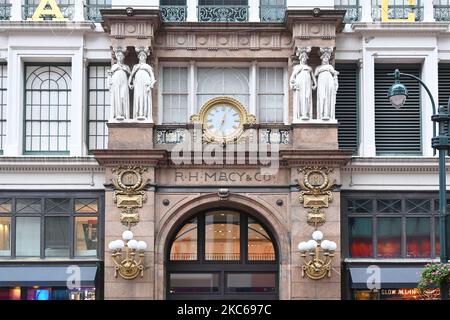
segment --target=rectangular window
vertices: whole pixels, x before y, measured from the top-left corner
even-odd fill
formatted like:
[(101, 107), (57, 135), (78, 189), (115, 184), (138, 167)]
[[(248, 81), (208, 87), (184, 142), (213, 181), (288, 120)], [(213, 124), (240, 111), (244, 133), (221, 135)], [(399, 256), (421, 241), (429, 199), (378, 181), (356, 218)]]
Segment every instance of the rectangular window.
[(62, 65), (58, 66), (45, 66), (29, 65), (25, 67), (25, 153), (48, 153), (69, 154), (70, 127), (71, 91), (71, 67)]
[[(61, 11), (62, 15), (66, 18), (70, 20), (72, 20), (74, 15), (74, 5), (76, 0), (55, 0), (58, 5)], [(23, 12), (23, 16), (24, 20), (28, 20), (27, 19), (32, 17), (41, 0), (26, 0), (24, 1)], [(44, 17), (44, 20), (51, 20), (54, 18), (50, 16), (46, 16), (48, 17)]]
[(387, 96), (389, 90), (394, 81), (392, 76), (388, 76), (387, 73), (392, 73), (397, 68), (404, 72), (420, 77), (421, 66), (408, 64), (395, 65), (391, 64), (375, 64), (375, 138), (377, 155), (420, 155), (422, 151), (421, 146), (421, 100), (419, 83), (414, 79), (403, 77), (402, 82), (408, 89), (409, 94), (405, 104), (401, 109), (395, 109), (391, 104)]
[(276, 291), (276, 273), (230, 273), (226, 275), (226, 288), (227, 292), (238, 293), (272, 293)]
[(226, 212), (222, 212), (218, 213), (212, 213), (206, 214), (205, 221), (205, 260), (240, 260), (240, 215), (233, 212), (228, 213)]
[(110, 66), (104, 65), (93, 65), (95, 64), (89, 66), (88, 96), (89, 98), (88, 111), (88, 137), (89, 151), (100, 149), (107, 149), (108, 133), (108, 129), (106, 124), (110, 116), (110, 94), (107, 83), (108, 73)]
[(164, 67), (163, 72), (162, 97), (163, 101), (163, 123), (167, 124), (174, 123), (186, 123), (188, 120), (188, 69), (184, 67)]
[(284, 72), (283, 68), (259, 68), (258, 87), (258, 91), (259, 123), (283, 123), (284, 119)]
[(450, 21), (450, 0), (434, 0), (434, 17), (436, 21)]
[(406, 221), (406, 236), (407, 244), (406, 242), (407, 250), (406, 254), (408, 258), (431, 258), (431, 247), (430, 224), (430, 218), (420, 217), (409, 217)]
[(70, 252), (69, 251), (70, 240), (69, 217), (45, 217), (45, 257), (69, 257)]
[(7, 108), (7, 65), (3, 64), (0, 64), (0, 154), (3, 154), (3, 149), (5, 145), (6, 131)]
[(249, 88), (249, 68), (198, 68), (197, 73), (197, 110), (198, 112), (205, 102), (218, 96), (226, 96), (231, 97), (239, 101), (247, 108), (249, 104), (249, 97), (250, 93)]
[(169, 277), (169, 289), (171, 294), (184, 293), (217, 293), (219, 290), (219, 285), (220, 281), (219, 274), (215, 273), (172, 273)]
[[(447, 110), (450, 96), (450, 63), (439, 63), (438, 66), (438, 106), (444, 106)], [(448, 9), (448, 15), (447, 17), (450, 21), (450, 5)], [(445, 130), (447, 130), (447, 124), (444, 122)]]
[(263, 22), (269, 21), (272, 22), (280, 22), (284, 21), (285, 12), (286, 8), (286, 0), (261, 0), (260, 3), (260, 20)]
[(349, 217), (349, 229), (350, 251), (350, 256), (353, 257), (364, 258), (373, 257), (373, 240), (372, 217)]
[[(431, 1), (429, 0), (416, 0), (411, 3), (411, 0), (388, 0), (388, 4), (389, 6), (387, 11), (389, 19), (399, 19), (403, 20), (408, 19), (411, 13), (415, 15), (415, 21), (422, 21), (423, 17), (423, 1)], [(382, 21), (382, 16), (383, 11), (382, 4), (383, 0), (372, 0), (372, 17), (374, 21)]]
[(336, 98), (335, 116), (339, 123), (338, 134), (339, 148), (352, 150), (356, 152), (358, 147), (358, 131), (359, 109), (359, 69), (356, 63), (342, 63), (340, 64), (336, 64), (336, 68), (339, 72), (339, 87)]
[(334, 1), (335, 5), (335, 9), (342, 10), (347, 10), (344, 20), (345, 23), (352, 23), (360, 20), (362, 14), (361, 9), (360, 0), (336, 0)]
[(97, 256), (98, 240), (98, 221), (97, 217), (75, 217), (75, 256), (80, 257), (93, 257)]
[(11, 218), (9, 217), (0, 217), (0, 256), (10, 256), (11, 252)]
[(392, 258), (401, 257), (402, 253), (402, 240), (401, 242), (402, 236), (401, 218), (391, 217), (383, 217), (377, 219), (377, 258)]
[(86, 18), (91, 21), (97, 22), (101, 22), (102, 18), (100, 10), (103, 9), (111, 8), (112, 0), (87, 0), (85, 6)]
[(40, 217), (16, 217), (16, 256), (21, 257), (39, 257), (41, 245), (40, 241), (41, 233), (41, 221)]

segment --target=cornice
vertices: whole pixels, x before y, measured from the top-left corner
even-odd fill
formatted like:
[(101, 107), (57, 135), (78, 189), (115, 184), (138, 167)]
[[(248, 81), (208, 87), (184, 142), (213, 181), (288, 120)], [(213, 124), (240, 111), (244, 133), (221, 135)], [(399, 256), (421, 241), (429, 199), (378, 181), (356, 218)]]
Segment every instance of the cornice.
[(337, 150), (280, 150), (280, 159), (284, 162), (290, 167), (301, 166), (309, 166), (313, 165), (324, 166), (341, 167), (348, 163), (351, 159), (352, 153), (351, 151)]
[(93, 151), (95, 158), (100, 165), (106, 167), (114, 167), (122, 165), (138, 165), (154, 167), (166, 162), (168, 155), (168, 151), (166, 150), (149, 149), (135, 150), (132, 149), (128, 150), (110, 149), (105, 150), (97, 150)]
[(66, 30), (84, 32), (91, 31), (95, 30), (95, 23), (86, 21), (0, 21), (0, 32), (19, 31), (29, 32), (34, 31), (68, 31)]
[(382, 22), (356, 22), (351, 25), (351, 27), (355, 32), (366, 33), (409, 33), (412, 35), (419, 33), (426, 34), (430, 33), (435, 34), (443, 33), (448, 31), (450, 23), (446, 22)]
[[(342, 172), (356, 172), (379, 173), (408, 173), (412, 172), (431, 173), (436, 173), (439, 171), (438, 158), (422, 157), (405, 157), (371, 158), (362, 158), (354, 157), (346, 166), (342, 168)], [(447, 166), (445, 171), (450, 172), (450, 167)], [(446, 160), (448, 164), (450, 164), (450, 160)]]
[(0, 172), (91, 172), (104, 172), (104, 168), (98, 165), (94, 158), (90, 157), (15, 157), (2, 157), (0, 159)]

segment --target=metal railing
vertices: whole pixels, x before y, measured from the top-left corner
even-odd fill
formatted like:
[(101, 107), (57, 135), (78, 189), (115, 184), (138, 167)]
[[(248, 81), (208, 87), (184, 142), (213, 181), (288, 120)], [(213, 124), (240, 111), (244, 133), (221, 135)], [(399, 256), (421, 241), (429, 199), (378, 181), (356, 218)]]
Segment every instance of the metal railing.
[[(404, 4), (396, 5), (389, 5), (388, 10), (388, 15), (390, 19), (408, 19), (409, 13), (415, 13), (415, 21), (423, 21), (423, 7), (419, 1), (417, 5), (408, 5)], [(382, 10), (381, 5), (372, 5), (372, 17), (374, 21), (381, 21), (382, 14)]]
[(249, 6), (243, 5), (199, 5), (198, 8), (198, 20), (201, 22), (243, 22), (248, 21), (248, 16)]
[[(70, 20), (73, 20), (75, 7), (74, 4), (59, 4), (59, 8), (61, 11), (62, 15), (66, 18)], [(27, 19), (32, 17), (38, 6), (37, 4), (27, 4), (22, 6), (23, 20), (27, 20)], [(44, 17), (44, 20), (52, 20), (52, 17)]]
[(344, 20), (345, 23), (353, 23), (359, 21), (360, 21), (362, 14), (362, 7), (359, 5), (335, 5), (335, 9), (338, 10), (347, 10)]
[(0, 20), (10, 20), (11, 14), (11, 4), (9, 3), (0, 3)]
[(450, 21), (450, 3), (447, 5), (434, 5), (434, 17), (436, 21)]
[(102, 9), (106, 9), (111, 8), (111, 4), (87, 4), (84, 6), (85, 14), (85, 19), (91, 21), (95, 22), (99, 22), (103, 21), (102, 16), (100, 10)]
[(181, 22), (186, 21), (187, 11), (187, 6), (164, 5), (163, 5), (160, 5), (160, 8), (161, 20), (167, 22)]
[(260, 8), (260, 20), (263, 22), (280, 22), (284, 21), (285, 12), (286, 10), (286, 6), (282, 5), (261, 5)]

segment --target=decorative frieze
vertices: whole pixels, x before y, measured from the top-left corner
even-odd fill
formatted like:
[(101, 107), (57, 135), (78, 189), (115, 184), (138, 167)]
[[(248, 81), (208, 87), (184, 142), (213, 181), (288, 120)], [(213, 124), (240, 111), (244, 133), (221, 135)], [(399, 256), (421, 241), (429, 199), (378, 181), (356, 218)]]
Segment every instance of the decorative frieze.
[(158, 144), (178, 144), (184, 142), (186, 137), (186, 130), (184, 129), (160, 129), (156, 130), (156, 139), (155, 143)]
[(261, 129), (260, 132), (260, 143), (267, 144), (289, 144), (290, 142), (290, 130), (268, 129)]

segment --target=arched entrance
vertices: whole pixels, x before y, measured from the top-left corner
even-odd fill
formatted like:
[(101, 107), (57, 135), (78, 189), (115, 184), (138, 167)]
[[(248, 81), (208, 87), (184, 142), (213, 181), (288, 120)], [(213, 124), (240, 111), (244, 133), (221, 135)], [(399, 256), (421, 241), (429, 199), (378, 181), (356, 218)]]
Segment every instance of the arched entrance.
[(167, 299), (278, 299), (279, 293), (278, 287), (279, 269), (277, 245), (269, 228), (251, 214), (233, 209), (224, 208), (205, 211), (199, 213), (183, 222), (173, 233), (166, 252), (166, 285)]

